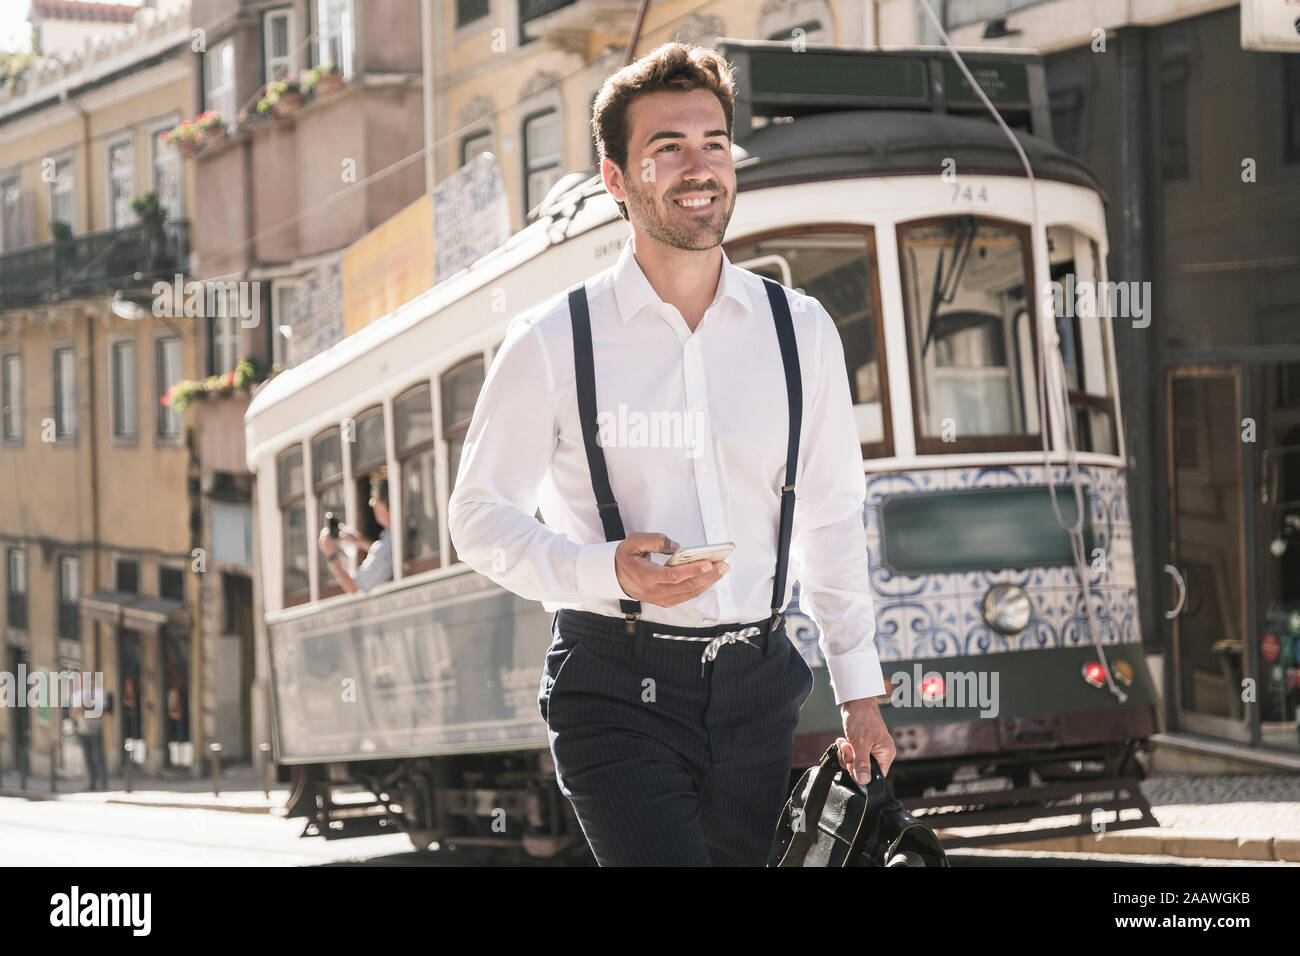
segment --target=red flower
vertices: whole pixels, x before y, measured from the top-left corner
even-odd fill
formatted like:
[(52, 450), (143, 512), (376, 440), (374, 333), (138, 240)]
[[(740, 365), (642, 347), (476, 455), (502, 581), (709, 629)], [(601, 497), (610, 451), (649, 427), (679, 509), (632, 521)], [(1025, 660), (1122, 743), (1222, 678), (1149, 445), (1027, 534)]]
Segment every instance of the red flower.
[(225, 384), (228, 386), (233, 387), (235, 382), (235, 369), (231, 369), (227, 374), (225, 378)]
[(167, 394), (160, 397), (159, 401), (161, 405), (165, 407), (169, 407), (170, 403), (170, 394)]

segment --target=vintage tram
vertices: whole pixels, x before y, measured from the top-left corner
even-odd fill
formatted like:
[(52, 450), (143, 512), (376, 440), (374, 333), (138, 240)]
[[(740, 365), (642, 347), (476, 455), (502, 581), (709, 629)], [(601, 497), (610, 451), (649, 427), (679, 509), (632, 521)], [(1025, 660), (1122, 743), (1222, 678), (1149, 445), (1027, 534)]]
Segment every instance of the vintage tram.
[[(1156, 696), (1141, 644), (1111, 319), (1058, 294), (1054, 314), (1044, 318), (1043, 289), (1103, 288), (1107, 247), (1103, 194), (1086, 167), (1053, 146), (1042, 61), (1031, 53), (966, 54), (966, 63), (1015, 132), (1036, 177), (1031, 185), (1016, 151), (943, 50), (864, 51), (720, 40), (738, 75), (734, 156), (739, 193), (724, 248), (733, 263), (815, 296), (833, 317), (841, 335), (862, 448), (877, 644), (892, 698), (883, 711), (899, 746), (890, 782), (913, 810), (948, 828), (1072, 816), (1065, 830), (1087, 830), (1096, 811), (1133, 808), (1135, 820), (1107, 819), (1109, 828), (1153, 822), (1137, 788), (1145, 739), (1157, 730)], [(612, 265), (629, 231), (595, 173), (562, 179), (527, 226), (490, 255), (262, 387), (246, 415), (248, 465), (257, 473), (257, 524), (271, 671), (275, 760), (295, 767), (292, 811), (325, 838), (404, 830), (419, 847), (479, 848), (560, 859), (587, 853), (578, 824), (556, 784), (536, 695), (552, 617), (456, 560), (445, 514), (473, 404), (511, 316)], [(395, 580), (364, 595), (338, 595), (313, 538), (328, 510), (361, 527), (368, 519), (364, 475), (379, 467), (389, 474)], [(796, 590), (788, 629), (818, 677), (797, 732), (796, 765), (811, 763), (842, 728), (810, 618), (798, 611)], [(1024, 838), (988, 832), (966, 838), (972, 843)]]

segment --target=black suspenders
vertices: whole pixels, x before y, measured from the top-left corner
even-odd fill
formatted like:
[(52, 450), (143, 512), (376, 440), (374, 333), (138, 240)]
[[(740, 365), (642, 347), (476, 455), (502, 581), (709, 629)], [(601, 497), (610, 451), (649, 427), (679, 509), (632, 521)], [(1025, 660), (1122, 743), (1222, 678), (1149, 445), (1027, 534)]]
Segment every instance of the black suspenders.
[[(791, 316), (784, 288), (773, 280), (763, 278), (773, 314), (783, 362), (788, 404), (788, 437), (785, 482), (781, 489), (777, 563), (772, 600), (772, 615), (769, 634), (781, 624), (795, 498), (794, 492), (802, 414), (802, 388), (797, 349)], [(598, 439), (594, 362), (588, 304), (583, 282), (568, 291), (572, 329), (578, 406), (588, 464), (602, 525), (607, 541), (623, 540), (626, 536), (610, 484), (604, 455)], [(640, 601), (619, 599), (629, 634), (634, 634), (641, 609)]]

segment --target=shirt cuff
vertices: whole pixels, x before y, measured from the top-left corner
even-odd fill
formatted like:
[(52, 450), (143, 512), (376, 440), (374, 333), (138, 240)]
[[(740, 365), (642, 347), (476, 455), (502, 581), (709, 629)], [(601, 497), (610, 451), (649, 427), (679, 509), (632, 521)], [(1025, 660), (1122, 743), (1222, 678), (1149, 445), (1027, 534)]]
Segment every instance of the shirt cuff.
[(613, 541), (604, 543), (581, 546), (578, 553), (576, 575), (578, 589), (583, 597), (624, 600), (634, 600), (623, 591), (617, 577), (615, 566), (615, 552), (622, 541)]
[(827, 667), (830, 673), (836, 705), (853, 700), (883, 696), (886, 692), (882, 668), (876, 650), (872, 648), (833, 656), (826, 656)]

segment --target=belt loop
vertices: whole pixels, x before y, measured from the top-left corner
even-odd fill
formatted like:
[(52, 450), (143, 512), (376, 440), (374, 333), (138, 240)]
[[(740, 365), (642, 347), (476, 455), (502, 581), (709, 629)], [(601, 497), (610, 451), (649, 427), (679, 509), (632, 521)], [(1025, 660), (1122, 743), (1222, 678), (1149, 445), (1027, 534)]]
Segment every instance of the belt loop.
[(633, 661), (640, 661), (643, 644), (647, 638), (644, 623), (639, 620), (639, 614), (626, 614), (625, 618), (627, 631), (631, 636), (632, 656)]

